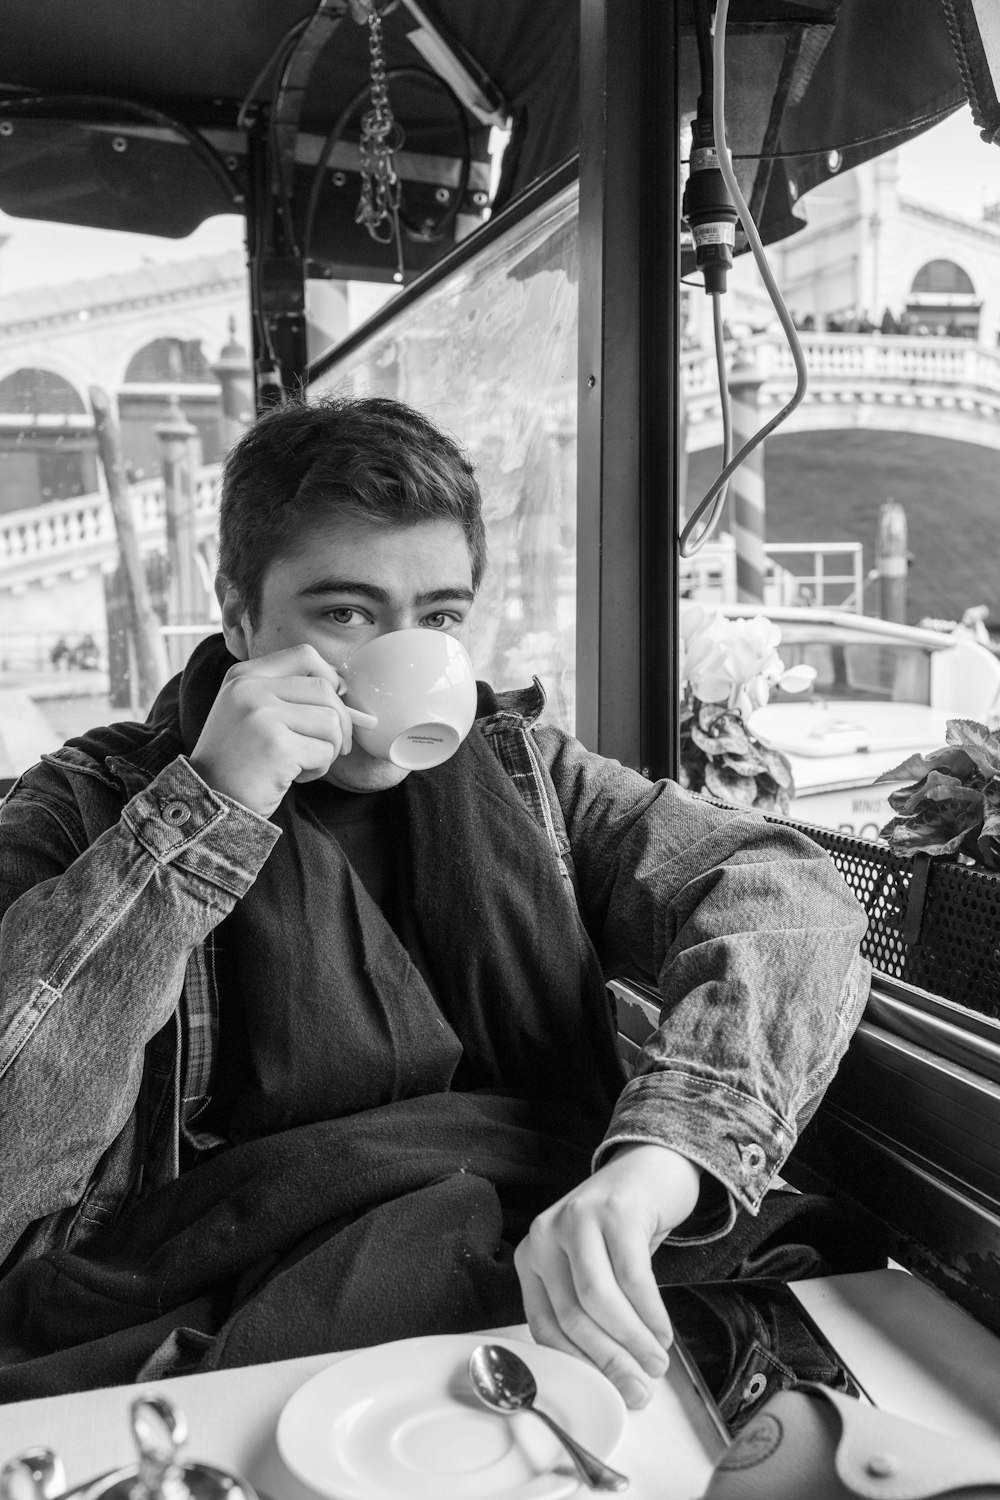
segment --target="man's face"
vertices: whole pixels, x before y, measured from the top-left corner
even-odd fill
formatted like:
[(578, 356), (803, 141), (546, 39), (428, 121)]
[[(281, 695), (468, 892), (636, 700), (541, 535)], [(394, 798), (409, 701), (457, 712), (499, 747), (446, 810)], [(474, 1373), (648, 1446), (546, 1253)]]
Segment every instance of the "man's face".
[[(304, 528), (294, 552), (273, 562), (264, 577), (258, 627), (251, 627), (236, 595), (227, 592), (223, 605), (223, 625), (229, 652), (243, 661), (307, 643), (336, 669), (364, 642), (386, 633), (412, 627), (448, 631), (466, 643), (468, 615), (474, 599), (471, 562), (466, 535), (457, 521), (430, 520), (404, 527), (375, 526), (355, 518), (319, 518)], [(324, 780), (352, 791), (379, 791), (400, 783), (409, 772), (391, 763), (371, 756), (356, 743), (350, 754), (335, 760)]]

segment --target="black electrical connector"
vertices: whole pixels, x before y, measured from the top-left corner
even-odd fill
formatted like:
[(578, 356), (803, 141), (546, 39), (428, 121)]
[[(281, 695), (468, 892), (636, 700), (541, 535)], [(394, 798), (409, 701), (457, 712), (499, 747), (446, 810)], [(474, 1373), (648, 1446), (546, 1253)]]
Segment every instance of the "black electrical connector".
[(706, 294), (720, 294), (726, 291), (727, 274), (733, 263), (737, 213), (720, 169), (714, 139), (711, 95), (702, 94), (699, 98), (697, 114), (692, 126), (692, 141), (688, 176), (683, 199), (683, 214), (693, 236), (696, 264), (703, 272)]

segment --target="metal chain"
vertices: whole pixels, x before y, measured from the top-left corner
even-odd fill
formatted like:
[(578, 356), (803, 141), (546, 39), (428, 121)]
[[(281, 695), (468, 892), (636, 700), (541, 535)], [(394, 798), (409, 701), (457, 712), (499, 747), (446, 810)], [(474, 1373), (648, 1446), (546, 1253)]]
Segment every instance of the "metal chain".
[(369, 29), (371, 108), (361, 117), (360, 152), (361, 194), (354, 221), (364, 226), (371, 237), (381, 243), (396, 243), (398, 268), (395, 279), (402, 280), (403, 269), (399, 217), (401, 182), (395, 165), (395, 152), (403, 144), (403, 136), (392, 112), (387, 92), (382, 20), (375, 0), (353, 0), (352, 9), (356, 19), (364, 19)]

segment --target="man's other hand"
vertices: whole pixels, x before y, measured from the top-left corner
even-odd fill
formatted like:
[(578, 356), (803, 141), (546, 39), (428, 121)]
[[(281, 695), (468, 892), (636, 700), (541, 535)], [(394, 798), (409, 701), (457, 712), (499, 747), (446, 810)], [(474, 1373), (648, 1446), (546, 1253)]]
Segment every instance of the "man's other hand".
[(657, 1143), (623, 1145), (590, 1177), (537, 1217), (514, 1253), (527, 1319), (536, 1341), (591, 1360), (611, 1379), (631, 1408), (643, 1406), (650, 1397), (648, 1377), (659, 1378), (667, 1368), (672, 1329), (652, 1273), (650, 1256), (663, 1239), (690, 1215), (698, 1200), (700, 1169), (686, 1157)]
[(226, 674), (190, 758), (193, 768), (209, 786), (268, 818), (293, 782), (305, 782), (323, 777), (335, 759), (352, 751), (352, 721), (372, 723), (371, 717), (348, 709), (338, 693), (342, 683), (337, 673), (312, 646), (305, 644), (237, 663)]

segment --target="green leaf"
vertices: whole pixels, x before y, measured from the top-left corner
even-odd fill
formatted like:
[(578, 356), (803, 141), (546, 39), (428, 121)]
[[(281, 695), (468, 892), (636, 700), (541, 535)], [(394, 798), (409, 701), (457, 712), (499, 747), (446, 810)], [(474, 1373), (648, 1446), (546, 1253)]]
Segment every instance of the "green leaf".
[(765, 763), (766, 771), (782, 791), (794, 794), (794, 783), (791, 765), (786, 756), (781, 752), (758, 743), (758, 750)]
[(742, 756), (726, 754), (720, 758), (720, 764), (728, 770), (740, 775), (755, 777), (759, 774), (766, 771), (767, 767), (762, 757), (756, 753), (753, 746), (749, 745), (747, 754)]
[(1000, 781), (995, 779), (988, 784), (983, 793), (985, 815), (982, 828), (977, 839), (977, 850), (980, 860), (988, 869), (1000, 870)]
[(707, 754), (714, 757), (723, 754), (746, 755), (750, 748), (751, 740), (739, 715), (719, 705), (703, 705), (698, 717), (698, 723), (691, 726), (691, 738)]
[(947, 746), (925, 754), (914, 753), (898, 766), (877, 776), (873, 784), (903, 780), (918, 781), (935, 768), (942, 768), (964, 780), (974, 773), (976, 766), (970, 755), (960, 747)]
[(949, 745), (958, 746), (967, 753), (983, 776), (989, 778), (1000, 775), (1000, 732), (991, 730), (976, 721), (961, 719), (948, 720), (946, 736)]
[(949, 838), (943, 836), (939, 827), (922, 824), (913, 820), (902, 820), (896, 819), (882, 831), (882, 836), (887, 838), (896, 853), (909, 854), (921, 850), (929, 854), (942, 856), (958, 853), (965, 839), (966, 829)]
[[(916, 814), (927, 803), (944, 803), (969, 804), (977, 810), (977, 816), (981, 815), (982, 803), (982, 792), (977, 788), (967, 787), (957, 778), (933, 769), (922, 782), (890, 794), (889, 801), (894, 810), (905, 816)], [(923, 809), (930, 816), (929, 810)]]
[(762, 811), (777, 811), (786, 816), (790, 813), (790, 800), (786, 791), (767, 773), (757, 776), (757, 796), (755, 802), (755, 807)]
[(747, 806), (753, 806), (757, 795), (756, 778), (743, 776), (726, 770), (709, 761), (705, 769), (705, 785), (713, 795), (723, 800)]

